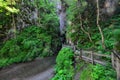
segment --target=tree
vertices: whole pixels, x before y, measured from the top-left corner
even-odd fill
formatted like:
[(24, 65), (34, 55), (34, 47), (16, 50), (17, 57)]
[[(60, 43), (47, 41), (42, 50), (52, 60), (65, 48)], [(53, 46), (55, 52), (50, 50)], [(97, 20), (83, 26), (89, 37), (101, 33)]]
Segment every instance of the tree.
[[(16, 4), (16, 0), (9, 0), (3, 1), (5, 0), (0, 0), (0, 12), (2, 12), (4, 8), (5, 9), (9, 12), (14, 13), (20, 12), (19, 11), (19, 9), (17, 9), (14, 7)], [(11, 6), (13, 7), (10, 7)]]

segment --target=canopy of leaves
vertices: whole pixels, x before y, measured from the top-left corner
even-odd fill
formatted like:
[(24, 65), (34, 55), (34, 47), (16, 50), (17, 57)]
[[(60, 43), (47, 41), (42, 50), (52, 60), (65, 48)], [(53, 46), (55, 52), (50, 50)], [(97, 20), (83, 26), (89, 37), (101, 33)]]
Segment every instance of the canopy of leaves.
[[(3, 12), (3, 9), (7, 10), (9, 12), (14, 13), (18, 13), (19, 11), (19, 9), (17, 9), (14, 7), (16, 4), (16, 0), (5, 0), (7, 1), (3, 0), (0, 0), (0, 12)], [(12, 7), (11, 8), (11, 6), (12, 6)]]

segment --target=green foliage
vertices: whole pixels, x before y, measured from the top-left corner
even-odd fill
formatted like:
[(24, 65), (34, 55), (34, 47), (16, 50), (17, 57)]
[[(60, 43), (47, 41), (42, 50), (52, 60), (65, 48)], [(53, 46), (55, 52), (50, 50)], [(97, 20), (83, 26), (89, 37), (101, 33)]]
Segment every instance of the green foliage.
[(96, 65), (92, 65), (88, 64), (86, 68), (81, 72), (80, 76), (80, 80), (116, 80), (116, 72), (115, 71), (110, 65), (104, 66), (98, 64)]
[[(16, 5), (16, 4), (15, 0), (0, 0), (0, 12), (3, 12), (3, 9), (5, 9), (9, 12), (14, 13), (18, 13), (19, 10), (12, 6)], [(10, 7), (11, 6), (13, 7)], [(8, 14), (8, 13), (7, 12), (7, 14)]]
[[(54, 53), (58, 54), (57, 53), (61, 47), (61, 42), (59, 36), (59, 30), (58, 25), (59, 27), (58, 18), (56, 12), (54, 7), (55, 7), (53, 3), (48, 1), (49, 0), (35, 0), (32, 2), (28, 0), (23, 0), (24, 5), (27, 6), (29, 6), (30, 11), (34, 8), (36, 8), (38, 11), (38, 15), (39, 17), (37, 21), (39, 21), (38, 25), (41, 27), (31, 26), (29, 26), (21, 31), (21, 32), (16, 33), (16, 38), (11, 39), (3, 43), (1, 47), (0, 45), (0, 61), (2, 64), (1, 63), (0, 67), (6, 66), (8, 64), (10, 64), (16, 62), (21, 62), (33, 60), (34, 58), (42, 56), (42, 57), (49, 56), (53, 55)], [(11, 19), (11, 15), (7, 15), (6, 17), (6, 12), (9, 13), (13, 12), (16, 13), (15, 8), (15, 7), (19, 7), (19, 9), (22, 9), (23, 5), (21, 5), (21, 3), (22, 1), (16, 0), (12, 0), (12, 4), (10, 4), (11, 0), (5, 0), (7, 1), (0, 0), (0, 4), (3, 4), (1, 5), (0, 6), (0, 10), (2, 10), (2, 12), (0, 14), (1, 19), (0, 20), (0, 37), (2, 42), (2, 38), (4, 39), (7, 33), (11, 27), (12, 20)], [(18, 6), (16, 6), (16, 1), (18, 1)], [(4, 36), (1, 36), (1, 33), (4, 34)], [(23, 14), (25, 16), (28, 14), (24, 14), (24, 11)], [(2, 60), (3, 60), (4, 63), (2, 63)], [(7, 60), (9, 61), (6, 62), (6, 60)], [(8, 11), (5, 10), (9, 9), (8, 10)], [(32, 22), (31, 25), (33, 25)], [(19, 13), (21, 14), (20, 11)], [(16, 21), (16, 16), (15, 18)], [(13, 15), (15, 16), (17, 15)], [(18, 14), (17, 16), (19, 16)], [(29, 25), (29, 22), (28, 23)], [(5, 59), (5, 62), (4, 61)]]
[[(29, 5), (32, 6), (36, 7), (39, 11), (40, 12), (39, 15), (40, 16), (38, 20), (40, 25), (44, 28), (48, 30), (49, 31), (59, 31), (58, 27), (56, 26), (59, 26), (58, 23), (59, 25), (58, 21), (59, 23), (58, 17), (56, 13), (56, 8), (54, 7), (56, 7), (54, 2), (53, 1), (45, 0), (34, 0), (32, 3), (27, 0), (25, 0), (26, 4), (28, 2)], [(52, 34), (54, 33), (52, 32), (51, 32)]]
[(119, 42), (120, 42), (120, 37), (119, 39), (120, 35), (120, 29), (115, 29), (113, 35), (114, 35), (114, 39)]
[[(103, 22), (101, 17), (104, 17), (100, 15), (100, 26), (104, 35), (104, 43), (106, 48), (104, 49), (102, 46), (101, 36), (99, 31), (96, 25), (96, 13), (93, 9), (92, 7), (96, 7), (95, 6), (85, 4), (83, 7), (81, 4), (80, 8), (76, 8), (79, 6), (71, 5), (73, 6), (69, 8), (68, 13), (72, 15), (68, 15), (68, 19), (67, 32), (67, 39), (72, 41), (77, 47), (77, 48), (84, 49), (91, 49), (91, 48), (98, 52), (102, 54), (111, 54), (111, 52), (106, 51), (109, 50), (113, 50), (114, 48), (115, 42), (116, 44), (116, 49), (120, 51), (120, 33), (120, 27), (119, 29), (120, 21), (120, 15), (116, 16), (115, 17), (110, 19), (110, 18)], [(116, 80), (115, 78), (116, 76), (115, 72), (112, 68), (112, 67), (108, 65), (109, 66), (93, 65), (87, 65), (88, 67), (82, 71), (80, 78), (80, 80)], [(88, 36), (81, 28), (81, 24), (83, 28), (87, 33), (88, 31), (92, 40), (92, 42), (91, 43)], [(82, 4), (84, 3), (84, 0), (81, 0)], [(89, 4), (89, 2), (87, 3)], [(78, 2), (77, 4), (79, 4)], [(81, 19), (80, 17), (81, 15)]]
[(115, 22), (110, 26), (113, 27), (112, 34), (113, 38), (115, 42), (114, 43), (113, 49), (114, 49), (118, 52), (120, 52), (120, 45), (119, 47), (120, 43), (120, 37), (119, 39), (120, 35), (120, 22), (119, 24), (120, 18), (120, 14), (114, 16), (113, 17), (111, 20), (113, 22)]
[[(28, 61), (33, 59), (39, 56), (44, 56), (42, 57), (49, 56), (50, 56), (54, 54), (58, 47), (59, 45), (60, 47), (60, 39), (55, 36), (50, 34), (49, 35), (49, 31), (47, 31), (44, 29), (40, 27), (33, 26), (25, 28), (25, 29), (21, 32), (16, 35), (17, 36), (16, 39), (11, 39), (5, 42), (1, 48), (0, 51), (0, 58), (2, 58), (3, 60), (3, 64), (2, 62), (0, 67), (6, 66), (5, 65), (13, 62), (13, 63), (15, 62)], [(7, 59), (9, 59), (11, 60), (7, 63), (5, 63), (4, 64), (4, 59), (5, 61), (6, 62)], [(56, 37), (55, 39), (52, 39), (52, 37)], [(51, 44), (53, 43), (58, 43), (56, 44)]]
[(74, 69), (72, 65), (73, 64), (73, 60), (72, 62), (74, 54), (72, 50), (70, 49), (72, 48), (64, 47), (66, 48), (62, 48), (59, 53), (56, 59), (56, 68), (55, 66), (56, 75), (51, 79), (54, 80), (72, 80), (74, 73)]
[(85, 62), (82, 60), (78, 60), (80, 59), (76, 60), (76, 72), (77, 72), (81, 71), (81, 67), (82, 69), (85, 65)]
[[(62, 48), (62, 49), (58, 54), (57, 59), (56, 57), (56, 61), (58, 68), (62, 69), (60, 68), (66, 67), (66, 68), (73, 64), (72, 58), (73, 60), (73, 55), (74, 55), (72, 50), (69, 48)], [(59, 71), (59, 69), (56, 69), (56, 71)]]
[(9, 66), (10, 64), (17, 63), (25, 61), (23, 60), (25, 56), (24, 54), (19, 54), (19, 55), (13, 58), (1, 58), (0, 61), (0, 68), (3, 67)]
[(3, 57), (13, 57), (19, 55), (15, 52), (20, 52), (20, 48), (17, 44), (16, 46), (16, 41), (12, 39), (12, 40), (6, 42), (4, 46), (4, 48), (3, 46), (0, 51), (0, 55), (1, 59)]
[(120, 37), (119, 39), (120, 35), (120, 29), (115, 29), (113, 34), (114, 38), (114, 39), (116, 42), (114, 45), (114, 49), (118, 52), (120, 52)]
[(90, 74), (92, 73), (92, 65), (91, 64), (87, 64), (87, 67), (83, 69), (80, 75), (80, 80), (93, 80), (93, 79)]
[[(115, 17), (108, 20), (104, 22), (102, 21), (101, 20), (100, 25), (104, 35), (104, 43), (106, 48), (104, 49), (102, 46), (101, 36), (99, 31), (96, 25), (96, 17), (94, 16), (90, 16), (92, 12), (92, 15), (97, 14), (92, 10), (91, 10), (90, 6), (88, 9), (87, 6), (89, 6), (86, 2), (85, 0), (81, 0), (82, 4), (81, 3), (81, 7), (79, 3), (75, 3), (78, 1), (75, 2), (75, 0), (73, 4), (72, 2), (68, 10), (67, 11), (67, 12), (72, 15), (68, 15), (68, 20), (67, 31), (66, 35), (68, 40), (71, 40), (76, 46), (76, 47), (84, 49), (89, 49), (94, 48), (94, 50), (99, 51), (101, 51), (101, 53), (106, 54), (111, 54), (105, 50), (107, 49), (108, 50), (112, 50), (114, 47), (114, 45), (116, 42), (113, 36), (114, 31), (113, 33), (114, 29), (115, 26), (118, 28), (120, 24), (119, 23), (120, 19), (119, 18), (120, 15), (116, 16)], [(89, 39), (88, 35), (81, 29), (81, 24), (83, 28), (87, 33), (88, 31), (92, 40), (92, 43)], [(119, 35), (117, 33), (116, 37), (119, 39)], [(83, 18), (81, 19), (80, 20), (80, 15)], [(77, 6), (74, 4), (78, 4)]]
[(17, 9), (17, 5), (15, 4), (20, 0), (0, 0), (0, 42), (3, 41), (4, 37), (6, 37), (7, 31), (9, 31), (9, 29), (13, 26), (11, 25), (13, 20), (11, 19), (13, 19), (12, 16), (13, 14), (17, 14), (19, 11), (19, 9)]
[(96, 65), (94, 67), (93, 65), (93, 69), (92, 67), (93, 71), (91, 75), (93, 78), (93, 80), (116, 80), (116, 75), (114, 74), (116, 74), (114, 70), (113, 70), (111, 66), (107, 65), (109, 66)]

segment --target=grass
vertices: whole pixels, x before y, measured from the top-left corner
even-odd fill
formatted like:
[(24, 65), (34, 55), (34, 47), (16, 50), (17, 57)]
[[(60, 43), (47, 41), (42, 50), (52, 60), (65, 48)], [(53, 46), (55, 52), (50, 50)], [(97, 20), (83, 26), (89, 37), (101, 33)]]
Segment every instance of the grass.
[(81, 73), (80, 76), (80, 80), (93, 80), (91, 76), (92, 70), (92, 65), (91, 64), (87, 64), (87, 67), (85, 68), (84, 69)]
[(77, 62), (76, 67), (76, 72), (80, 71), (80, 70), (85, 64), (86, 63), (82, 60), (81, 60)]

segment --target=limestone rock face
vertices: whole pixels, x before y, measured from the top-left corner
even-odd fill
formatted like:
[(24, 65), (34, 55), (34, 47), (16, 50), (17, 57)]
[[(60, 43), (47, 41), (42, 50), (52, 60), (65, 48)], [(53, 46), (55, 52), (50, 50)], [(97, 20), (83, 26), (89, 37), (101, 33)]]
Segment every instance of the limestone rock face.
[(57, 10), (59, 18), (60, 27), (60, 31), (61, 35), (65, 34), (66, 24), (66, 10), (68, 5), (66, 4), (64, 0), (62, 1), (63, 0), (57, 2)]
[(38, 25), (38, 16), (39, 12), (38, 9), (34, 4), (36, 3), (35, 0), (20, 0), (22, 1), (18, 4), (19, 6), (20, 11), (17, 15), (16, 22), (16, 26), (18, 30), (20, 30), (24, 28), (25, 27), (32, 25)]

